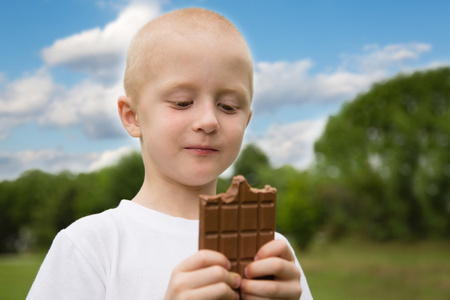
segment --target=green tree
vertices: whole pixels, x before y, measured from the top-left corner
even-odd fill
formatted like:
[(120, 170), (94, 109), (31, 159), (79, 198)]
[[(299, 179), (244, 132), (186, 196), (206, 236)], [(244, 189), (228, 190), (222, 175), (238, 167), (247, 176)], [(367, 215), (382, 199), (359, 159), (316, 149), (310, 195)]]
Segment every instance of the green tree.
[(443, 236), (450, 234), (450, 185), (448, 185), (450, 174), (450, 78), (450, 67), (435, 70), (415, 73), (410, 75), (400, 75), (388, 81), (377, 84), (369, 91), (343, 106), (339, 114), (330, 118), (323, 135), (315, 144), (317, 164), (316, 172), (325, 180), (329, 180), (335, 187), (344, 192), (335, 196), (329, 194), (330, 202), (337, 200), (344, 218), (355, 218), (355, 214), (359, 214), (357, 219), (363, 221), (358, 228), (366, 230), (368, 235), (381, 240), (399, 238), (424, 237), (432, 235)]
[(103, 169), (90, 173), (79, 174), (75, 183), (76, 197), (75, 201), (76, 213), (76, 219), (88, 215), (101, 212), (110, 208), (116, 207), (122, 199), (127, 199), (131, 200), (136, 194), (142, 184), (144, 176), (144, 170), (141, 156), (137, 151), (123, 156), (115, 165), (104, 167)]
[(287, 166), (285, 166), (275, 171), (277, 178), (282, 178), (284, 184), (278, 184), (281, 188), (277, 193), (277, 227), (279, 231), (292, 237), (297, 245), (304, 250), (310, 245), (318, 229), (321, 222), (321, 213), (320, 208), (313, 197), (311, 197), (312, 193), (311, 189), (313, 188), (310, 175), (307, 171), (299, 172)]
[(118, 201), (125, 199), (131, 200), (138, 192), (144, 180), (144, 167), (141, 154), (137, 152), (133, 152), (133, 153), (123, 156), (115, 166), (110, 169), (110, 179), (109, 186), (111, 197), (109, 201), (113, 201), (112, 206), (116, 206)]
[(260, 173), (262, 169), (270, 169), (270, 164), (268, 156), (258, 147), (254, 144), (248, 144), (241, 152), (233, 165), (234, 175), (238, 175), (239, 174), (244, 176), (251, 186), (255, 186), (262, 183), (259, 177), (259, 173)]
[(23, 209), (27, 208), (14, 201), (13, 201), (15, 194), (14, 182), (8, 181), (4, 181), (0, 183), (0, 253), (5, 252), (10, 252), (14, 250), (16, 246), (16, 241), (19, 239), (21, 223), (28, 219), (29, 211)]
[(26, 250), (37, 246), (48, 245), (58, 230), (68, 222), (73, 221), (73, 210), (68, 202), (59, 201), (61, 193), (67, 188), (67, 184), (69, 180), (68, 173), (57, 175), (48, 174), (38, 170), (30, 170), (25, 172), (15, 181), (5, 181), (0, 184), (0, 206), (2, 209), (0, 213), (1, 226), (0, 235), (0, 251), (9, 251)]

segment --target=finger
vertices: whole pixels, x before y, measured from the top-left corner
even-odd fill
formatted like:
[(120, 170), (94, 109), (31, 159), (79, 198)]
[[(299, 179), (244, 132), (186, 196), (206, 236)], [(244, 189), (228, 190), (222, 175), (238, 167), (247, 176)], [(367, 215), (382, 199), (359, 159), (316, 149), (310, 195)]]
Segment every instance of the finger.
[(223, 282), (212, 285), (205, 286), (197, 289), (193, 289), (185, 292), (185, 299), (203, 299), (207, 300), (222, 299), (228, 300), (228, 299), (232, 300), (240, 298), (238, 292), (230, 288), (230, 287)]
[(215, 251), (209, 250), (200, 250), (180, 263), (176, 268), (176, 271), (184, 272), (188, 272), (197, 270), (211, 266), (215, 265), (220, 266), (228, 270), (229, 270), (231, 266), (229, 260), (221, 253)]
[(260, 259), (251, 263), (247, 266), (245, 270), (245, 274), (247, 278), (256, 278), (273, 275), (277, 279), (285, 280), (290, 279), (300, 280), (300, 271), (297, 267), (294, 262), (288, 261), (279, 257), (268, 257), (270, 258)]
[(264, 259), (264, 258), (273, 257), (279, 257), (284, 259), (288, 261), (295, 261), (295, 257), (287, 243), (283, 240), (273, 240), (263, 245), (258, 251), (255, 256), (255, 260)]
[(275, 299), (299, 299), (301, 295), (301, 287), (299, 282), (293, 281), (281, 281), (259, 280), (244, 279), (241, 285), (241, 294), (243, 297), (243, 299), (268, 299), (266, 298)]
[(185, 289), (194, 289), (223, 282), (232, 289), (238, 289), (242, 281), (240, 275), (229, 271), (220, 266), (213, 266), (194, 271), (182, 273), (174, 283), (174, 286), (178, 287), (180, 290)]
[(269, 298), (257, 296), (253, 295), (249, 295), (243, 294), (241, 292), (240, 296), (241, 298), (239, 299), (250, 300), (266, 300)]

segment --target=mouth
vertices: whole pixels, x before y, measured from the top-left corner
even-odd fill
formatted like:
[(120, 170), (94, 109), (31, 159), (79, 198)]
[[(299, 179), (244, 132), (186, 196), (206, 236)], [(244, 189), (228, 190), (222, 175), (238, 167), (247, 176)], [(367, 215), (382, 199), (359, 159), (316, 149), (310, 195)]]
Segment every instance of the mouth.
[(217, 153), (219, 150), (213, 147), (207, 146), (187, 146), (189, 147), (185, 147), (184, 149), (190, 152), (191, 152), (202, 155), (206, 155), (210, 154)]

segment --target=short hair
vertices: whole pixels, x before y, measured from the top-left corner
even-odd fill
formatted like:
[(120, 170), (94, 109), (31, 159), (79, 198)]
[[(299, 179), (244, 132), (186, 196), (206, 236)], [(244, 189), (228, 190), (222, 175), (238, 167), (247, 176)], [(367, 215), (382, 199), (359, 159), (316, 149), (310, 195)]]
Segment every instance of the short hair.
[(231, 22), (221, 15), (215, 12), (206, 9), (198, 8), (186, 8), (167, 13), (151, 21), (142, 27), (136, 34), (130, 44), (127, 55), (126, 67), (123, 81), (126, 95), (134, 101), (138, 101), (139, 97), (139, 91), (151, 75), (151, 69), (150, 65), (159, 42), (164, 38), (176, 33), (195, 35), (203, 37), (207, 37), (218, 43), (227, 42), (234, 42), (239, 51), (242, 51), (245, 62), (249, 65), (251, 76), (250, 81), (251, 83), (250, 90), (253, 95), (253, 65), (251, 55), (248, 47), (243, 37), (237, 28)]

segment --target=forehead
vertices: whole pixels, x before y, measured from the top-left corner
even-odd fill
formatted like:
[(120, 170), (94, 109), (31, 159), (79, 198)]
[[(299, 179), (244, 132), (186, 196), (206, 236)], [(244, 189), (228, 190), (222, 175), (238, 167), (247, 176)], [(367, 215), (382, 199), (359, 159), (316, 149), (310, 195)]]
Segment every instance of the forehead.
[(158, 75), (169, 74), (175, 78), (178, 76), (185, 76), (184, 71), (191, 71), (191, 80), (198, 79), (199, 77), (213, 79), (231, 80), (235, 82), (239, 79), (246, 87), (252, 90), (253, 70), (252, 62), (248, 49), (237, 40), (226, 41), (213, 39), (208, 36), (191, 33), (187, 35), (177, 34), (172, 32), (170, 35), (161, 35), (157, 43), (152, 47), (152, 51), (148, 52), (147, 67), (150, 72), (149, 80), (155, 79)]

